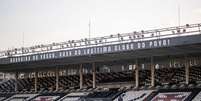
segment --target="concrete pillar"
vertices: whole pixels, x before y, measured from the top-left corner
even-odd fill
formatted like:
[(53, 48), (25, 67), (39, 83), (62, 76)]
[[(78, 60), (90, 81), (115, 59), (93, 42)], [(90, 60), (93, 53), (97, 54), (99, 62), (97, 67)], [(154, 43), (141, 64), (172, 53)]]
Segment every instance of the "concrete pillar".
[(155, 67), (153, 59), (153, 57), (151, 57), (151, 86), (154, 87), (155, 85)]
[(139, 68), (137, 59), (136, 58), (135, 65), (135, 84), (136, 88), (139, 87)]
[(185, 83), (188, 84), (189, 84), (189, 70), (190, 64), (187, 58), (185, 58)]
[(65, 68), (66, 72), (66, 74), (64, 75), (68, 76), (68, 68)]
[(80, 66), (80, 71), (79, 69), (80, 75), (80, 89), (84, 88), (83, 87), (83, 67), (81, 63)]
[(17, 85), (18, 79), (18, 72), (16, 72), (15, 75), (15, 85), (14, 83), (15, 87), (15, 93), (18, 89), (18, 83)]
[(96, 86), (96, 70), (95, 63), (93, 63), (92, 66), (93, 78), (93, 88), (97, 87)]
[(55, 72), (56, 78), (56, 91), (58, 91), (59, 87), (59, 71), (57, 67)]
[(6, 73), (3, 73), (3, 78), (5, 81), (6, 75)]
[(35, 73), (34, 85), (35, 89), (34, 87), (36, 93), (37, 91), (38, 79), (38, 72), (36, 70)]

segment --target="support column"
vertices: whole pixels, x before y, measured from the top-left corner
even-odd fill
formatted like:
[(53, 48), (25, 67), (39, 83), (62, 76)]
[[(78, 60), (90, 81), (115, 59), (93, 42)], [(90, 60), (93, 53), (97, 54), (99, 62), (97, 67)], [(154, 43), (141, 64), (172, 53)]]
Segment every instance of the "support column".
[(80, 89), (84, 88), (83, 87), (83, 68), (81, 63), (80, 66), (80, 72), (79, 70), (80, 74)]
[(18, 81), (18, 72), (16, 72), (15, 75), (15, 93), (18, 89), (18, 85), (17, 83)]
[(151, 57), (151, 86), (154, 87), (155, 85), (155, 67), (153, 59), (153, 57)]
[(135, 63), (134, 67), (135, 65), (135, 85), (137, 89), (139, 86), (139, 68), (137, 59), (136, 59)]
[(59, 87), (59, 71), (57, 67), (55, 72), (56, 78), (56, 91), (58, 91)]
[(3, 78), (5, 81), (6, 75), (6, 73), (3, 73)]
[(92, 66), (93, 78), (93, 88), (97, 87), (96, 86), (96, 70), (95, 63), (93, 63)]
[(35, 71), (35, 78), (34, 85), (35, 89), (34, 87), (36, 93), (37, 91), (38, 79), (38, 73), (39, 72)]
[(188, 84), (189, 84), (189, 69), (190, 65), (188, 60), (189, 59), (185, 58), (185, 83)]

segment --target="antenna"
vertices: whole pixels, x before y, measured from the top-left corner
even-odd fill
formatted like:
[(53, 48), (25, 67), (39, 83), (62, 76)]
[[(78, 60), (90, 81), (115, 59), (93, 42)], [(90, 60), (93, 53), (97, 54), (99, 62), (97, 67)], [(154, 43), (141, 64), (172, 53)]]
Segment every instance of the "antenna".
[(22, 34), (22, 47), (24, 47), (24, 31)]
[(180, 27), (181, 23), (181, 13), (180, 4), (179, 0), (178, 1), (178, 24)]
[[(89, 25), (88, 23), (89, 30), (89, 34), (88, 32), (89, 36), (89, 41), (88, 39), (89, 43), (88, 43), (90, 47), (91, 41), (90, 43), (91, 34), (91, 19), (89, 17)], [(91, 57), (91, 53), (90, 52), (89, 57)]]
[(89, 33), (89, 41), (91, 37), (91, 19), (89, 19), (89, 25), (88, 23), (89, 30), (88, 35)]

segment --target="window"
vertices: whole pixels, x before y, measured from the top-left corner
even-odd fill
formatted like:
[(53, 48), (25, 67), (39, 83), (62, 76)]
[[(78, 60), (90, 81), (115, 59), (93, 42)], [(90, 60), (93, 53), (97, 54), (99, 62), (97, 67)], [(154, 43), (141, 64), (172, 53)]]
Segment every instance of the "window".
[(23, 57), (20, 57), (20, 62), (24, 61), (23, 60)]
[(142, 48), (145, 48), (145, 43), (143, 41), (142, 46)]
[(50, 60), (52, 57), (51, 53), (50, 52), (49, 55), (48, 53)]
[(62, 52), (59, 52), (59, 57), (62, 57)]
[(157, 41), (154, 41), (154, 45), (156, 48), (158, 44)]
[(20, 57), (18, 57), (18, 62), (21, 62)]
[(28, 61), (32, 60), (31, 59), (29, 55), (28, 57)]
[(141, 43), (137, 43), (138, 48), (141, 48)]
[(118, 45), (115, 45), (114, 48), (115, 51), (118, 51)]
[(122, 46), (122, 50), (125, 50), (125, 44), (120, 45)]
[(126, 49), (129, 50), (130, 49), (129, 44), (126, 44)]
[(134, 49), (134, 43), (131, 43), (130, 46), (131, 49)]
[(94, 51), (92, 47), (91, 50), (91, 54), (94, 54)]
[(23, 61), (27, 61), (25, 59), (26, 56), (24, 56), (23, 59)]
[(90, 54), (90, 49), (87, 49), (87, 54)]
[[(28, 61), (27, 56), (25, 56), (25, 61)], [(33, 56), (33, 60), (35, 60), (35, 56)]]
[(166, 46), (167, 45), (166, 40), (163, 40), (163, 45)]
[(83, 49), (83, 54), (86, 55), (86, 49)]
[(103, 47), (103, 52), (107, 52), (107, 47)]
[(52, 58), (55, 58), (55, 54), (53, 52), (52, 54)]
[(70, 50), (69, 52), (69, 56), (71, 56), (72, 55)]
[[(10, 62), (15, 62), (15, 59), (14, 58), (10, 58)], [(12, 60), (11, 61), (11, 59), (12, 59)]]
[(74, 55), (77, 55), (77, 50), (74, 50)]
[(95, 55), (97, 52), (96, 51), (96, 47), (94, 47), (94, 51)]
[(44, 59), (46, 59), (46, 55), (44, 53), (43, 55)]
[(163, 45), (162, 44), (162, 41), (160, 39), (158, 42), (159, 46)]
[(98, 54), (99, 52), (100, 54), (100, 50), (98, 46), (96, 49)]
[(99, 50), (100, 53), (104, 52), (103, 51), (103, 47), (100, 47)]
[(40, 55), (40, 59), (43, 59), (43, 55)]
[(34, 56), (36, 57), (36, 60), (38, 60), (38, 55)]
[(20, 57), (18, 57), (18, 62), (20, 62)]
[(49, 59), (49, 55), (47, 54), (46, 53), (46, 58)]
[(78, 55), (81, 55), (81, 50), (79, 48), (78, 53)]
[(61, 53), (63, 53), (62, 56), (65, 57), (66, 56), (65, 52), (65, 51)]
[(11, 64), (13, 61), (13, 59), (12, 58), (9, 59), (10, 61)]
[(108, 52), (111, 52), (111, 46), (108, 46)]
[(68, 51), (65, 52), (66, 54), (67, 57), (69, 55), (68, 52)]

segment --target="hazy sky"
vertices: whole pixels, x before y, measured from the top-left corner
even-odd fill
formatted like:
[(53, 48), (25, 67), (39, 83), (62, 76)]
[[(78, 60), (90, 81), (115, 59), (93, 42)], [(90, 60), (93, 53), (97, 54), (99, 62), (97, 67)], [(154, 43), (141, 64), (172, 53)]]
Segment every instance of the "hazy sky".
[(42, 44), (65, 41), (75, 39), (79, 39), (88, 37), (88, 27), (89, 19), (91, 19), (91, 36), (93, 37), (102, 36), (126, 32), (132, 32), (136, 30), (142, 30), (173, 26), (178, 25), (178, 5), (180, 5), (181, 19), (181, 24), (192, 23), (201, 23), (201, 0), (0, 0), (0, 50), (3, 50), (14, 47), (21, 47), (23, 42), (23, 32), (24, 34), (24, 46), (30, 46), (38, 44)]

